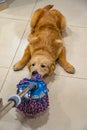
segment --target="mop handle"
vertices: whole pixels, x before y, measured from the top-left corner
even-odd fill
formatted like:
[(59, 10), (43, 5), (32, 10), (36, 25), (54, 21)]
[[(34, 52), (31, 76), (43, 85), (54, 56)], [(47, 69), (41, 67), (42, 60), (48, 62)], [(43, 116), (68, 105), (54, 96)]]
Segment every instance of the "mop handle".
[[(11, 110), (11, 108), (15, 107), (16, 105), (15, 98), (11, 100), (8, 100), (8, 103), (4, 104), (6, 105), (4, 106), (0, 109), (0, 119)], [(17, 95), (18, 98), (19, 96), (21, 100), (21, 96), (22, 98), (25, 94), (26, 93), (30, 90), (35, 89), (37, 87), (34, 85), (32, 86), (27, 87), (25, 90), (24, 90), (18, 94)]]

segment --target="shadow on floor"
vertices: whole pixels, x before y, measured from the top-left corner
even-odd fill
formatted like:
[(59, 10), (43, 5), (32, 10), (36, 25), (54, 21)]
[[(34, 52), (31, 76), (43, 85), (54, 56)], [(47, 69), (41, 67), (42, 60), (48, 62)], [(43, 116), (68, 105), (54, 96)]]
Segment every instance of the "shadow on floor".
[(35, 117), (27, 117), (19, 112), (17, 112), (16, 117), (17, 115), (17, 120), (19, 120), (22, 125), (27, 128), (31, 128), (31, 130), (36, 130), (46, 124), (47, 124), (47, 123), (49, 119), (49, 108), (48, 110), (40, 115), (39, 115)]

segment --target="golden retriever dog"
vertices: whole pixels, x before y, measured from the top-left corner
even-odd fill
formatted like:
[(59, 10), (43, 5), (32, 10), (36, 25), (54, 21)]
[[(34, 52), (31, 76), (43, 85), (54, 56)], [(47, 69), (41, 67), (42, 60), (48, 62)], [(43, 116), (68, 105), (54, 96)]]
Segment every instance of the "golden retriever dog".
[(73, 74), (75, 71), (73, 66), (67, 61), (66, 56), (66, 50), (63, 44), (62, 36), (62, 32), (66, 27), (66, 21), (64, 16), (58, 10), (54, 9), (52, 9), (53, 5), (48, 5), (43, 8), (37, 9), (34, 13), (31, 19), (31, 24), (30, 22), (31, 30), (31, 31), (28, 37), (29, 44), (28, 45), (25, 50), (24, 54), (20, 61), (15, 64), (14, 67), (14, 71), (20, 70), (27, 64), (28, 64), (29, 72), (30, 70), (31, 74), (39, 73), (40, 74), (44, 77), (45, 75), (49, 75), (51, 73), (55, 70), (56, 62), (57, 61), (63, 67), (66, 72)]

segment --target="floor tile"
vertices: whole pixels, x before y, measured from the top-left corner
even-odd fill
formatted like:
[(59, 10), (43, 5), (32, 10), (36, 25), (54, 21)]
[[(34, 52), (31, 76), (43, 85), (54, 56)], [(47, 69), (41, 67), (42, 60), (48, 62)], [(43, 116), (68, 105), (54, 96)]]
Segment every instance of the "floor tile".
[[(79, 79), (71, 78), (60, 76), (52, 76), (47, 79), (47, 81), (49, 90), (49, 96), (50, 104), (49, 111), (48, 111), (41, 116), (40, 116), (36, 118), (29, 118), (25, 117), (25, 118), (21, 115), (19, 113), (15, 112), (15, 109), (13, 109), (5, 116), (4, 117), (0, 122), (0, 128), (2, 128), (2, 130), (5, 130), (9, 123), (9, 130), (13, 128), (13, 130), (18, 130), (19, 128), (19, 127), (23, 129), (21, 130), (27, 130), (27, 129), (31, 130), (35, 129), (40, 130), (48, 129), (53, 130), (55, 127), (55, 130), (86, 130), (87, 128), (87, 113), (86, 115), (87, 106), (86, 102), (87, 98), (87, 93), (86, 95), (87, 88), (86, 83), (87, 85), (87, 80), (83, 80)], [(10, 72), (7, 79), (3, 89), (1, 93), (2, 93), (4, 100), (6, 100), (9, 95), (15, 92), (16, 88), (16, 85), (20, 79), (24, 77), (26, 74), (26, 72), (22, 73), (15, 73), (11, 71)], [(5, 124), (5, 125), (2, 124), (6, 123)], [(7, 90), (9, 89), (10, 91)], [(3, 94), (6, 93), (5, 95)]]
[[(11, 95), (16, 93), (16, 87), (18, 86), (16, 86), (19, 82), (20, 80), (26, 77), (29, 77), (29, 75), (28, 71), (24, 70), (26, 71), (22, 71), (14, 72), (13, 70), (9, 70), (9, 73), (7, 77), (6, 82), (5, 81), (1, 94), (2, 92), (3, 98), (4, 99), (5, 99), (9, 97)], [(7, 88), (7, 86), (8, 86), (8, 87)]]
[(9, 8), (0, 12), (0, 17), (4, 17), (16, 19), (27, 20), (30, 18), (32, 11), (36, 2), (36, 0), (28, 1), (30, 0), (8, 0), (9, 4)]
[(17, 49), (20, 44), (20, 41), (25, 30), (25, 29), (27, 22), (21, 21), (12, 20), (3, 18), (1, 18), (0, 21), (0, 58), (1, 56), (0, 64), (1, 68), (2, 66), (7, 67), (8, 67), (10, 66), (12, 61)]
[(87, 6), (87, 1), (85, 0), (74, 0), (76, 1), (70, 0), (61, 0), (63, 1), (57, 0), (58, 1), (54, 0), (48, 0), (50, 1), (44, 0), (38, 0), (38, 2), (36, 8), (37, 8), (41, 7), (40, 8), (48, 4), (53, 4), (55, 5), (54, 9), (55, 8), (61, 11), (65, 16), (67, 20), (67, 23), (70, 25), (82, 26), (84, 27), (86, 26), (87, 28), (87, 14), (86, 10)]
[[(26, 30), (22, 39), (21, 42), (20, 46), (17, 51), (12, 64), (11, 67), (12, 69), (14, 65), (14, 64), (19, 61), (22, 57), (24, 53), (25, 48), (26, 48), (29, 43), (27, 39), (30, 31), (30, 26), (29, 28), (30, 24), (31, 23), (29, 23), (26, 28)], [(24, 70), (28, 67), (26, 65), (26, 68), (25, 66), (23, 70)]]
[(55, 125), (54, 124), (56, 130), (59, 126), (59, 130), (83, 130), (87, 129), (87, 120), (86, 122), (87, 116), (86, 111), (87, 107), (86, 100), (87, 100), (87, 96), (86, 92), (87, 87), (86, 84), (87, 80), (73, 79), (72, 77), (71, 79), (66, 77), (54, 77), (54, 80), (52, 81), (53, 77), (49, 80), (53, 83), (49, 83), (50, 93), (49, 92), (50, 98), (50, 102), (52, 106), (51, 107), (53, 116), (51, 115), (56, 122)]
[(75, 68), (76, 71), (75, 74), (69, 74), (64, 71), (59, 65), (57, 65), (57, 69), (55, 71), (56, 74), (63, 75), (72, 76), (82, 78), (86, 78), (87, 80), (87, 68), (86, 70), (87, 62), (86, 58), (87, 52), (87, 37), (86, 39), (87, 29), (85, 28), (80, 28), (68, 26), (68, 27), (67, 31), (66, 29), (67, 35), (64, 39), (64, 43), (66, 48), (67, 54), (67, 58), (70, 63), (72, 63), (72, 64)]

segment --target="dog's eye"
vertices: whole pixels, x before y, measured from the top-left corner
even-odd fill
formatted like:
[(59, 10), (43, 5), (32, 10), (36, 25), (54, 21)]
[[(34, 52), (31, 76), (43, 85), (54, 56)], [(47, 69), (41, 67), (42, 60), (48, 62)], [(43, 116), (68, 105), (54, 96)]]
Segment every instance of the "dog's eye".
[(42, 64), (41, 67), (43, 68), (47, 67), (46, 66)]
[(32, 65), (33, 66), (35, 66), (34, 62)]

